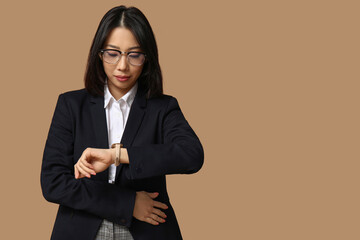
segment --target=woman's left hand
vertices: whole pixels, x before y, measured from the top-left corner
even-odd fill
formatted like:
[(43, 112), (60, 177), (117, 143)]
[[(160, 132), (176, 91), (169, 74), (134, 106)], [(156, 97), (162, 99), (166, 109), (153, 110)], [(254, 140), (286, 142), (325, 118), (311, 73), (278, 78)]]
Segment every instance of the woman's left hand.
[(89, 178), (92, 176), (90, 175), (96, 175), (96, 173), (101, 172), (107, 169), (110, 165), (114, 163), (113, 156), (114, 152), (113, 149), (103, 149), (91, 148), (87, 148), (82, 154), (82, 155), (78, 161), (74, 166), (74, 167), (75, 178), (77, 179), (85, 177), (85, 176)]

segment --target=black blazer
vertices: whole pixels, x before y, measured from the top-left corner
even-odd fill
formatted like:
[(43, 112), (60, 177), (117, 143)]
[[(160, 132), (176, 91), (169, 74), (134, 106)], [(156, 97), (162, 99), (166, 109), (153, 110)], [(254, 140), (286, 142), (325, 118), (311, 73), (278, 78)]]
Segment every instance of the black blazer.
[[(167, 193), (165, 174), (188, 174), (197, 172), (202, 166), (204, 157), (203, 148), (198, 138), (184, 117), (175, 98), (166, 95), (156, 98), (146, 99), (144, 91), (139, 87), (137, 94), (131, 108), (123, 136), (121, 141), (127, 149), (130, 161), (129, 165), (121, 164), (116, 171), (116, 184), (108, 184), (108, 170), (88, 178), (77, 179), (74, 178), (74, 165), (87, 147), (100, 148), (108, 148), (107, 128), (103, 97), (93, 97), (85, 89), (64, 93), (59, 96), (46, 143), (43, 158), (41, 174), (41, 186), (45, 199), (60, 205), (58, 211), (51, 238), (65, 240), (94, 239), (103, 219), (107, 219), (118, 224), (128, 226), (135, 240), (150, 239), (159, 240), (182, 239), (179, 227)], [(166, 222), (155, 226), (138, 220), (133, 217), (133, 211), (136, 191), (160, 192), (156, 200), (166, 204), (170, 207), (165, 211), (167, 217)]]

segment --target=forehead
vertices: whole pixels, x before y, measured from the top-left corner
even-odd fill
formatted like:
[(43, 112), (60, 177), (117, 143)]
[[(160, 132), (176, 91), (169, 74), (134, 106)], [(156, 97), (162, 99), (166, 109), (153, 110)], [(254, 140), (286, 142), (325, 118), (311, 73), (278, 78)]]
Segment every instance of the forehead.
[(115, 27), (109, 34), (107, 38), (105, 43), (105, 47), (108, 45), (116, 46), (118, 48), (122, 50), (127, 50), (125, 49), (136, 47), (140, 47), (140, 46), (132, 32), (128, 29), (123, 27)]

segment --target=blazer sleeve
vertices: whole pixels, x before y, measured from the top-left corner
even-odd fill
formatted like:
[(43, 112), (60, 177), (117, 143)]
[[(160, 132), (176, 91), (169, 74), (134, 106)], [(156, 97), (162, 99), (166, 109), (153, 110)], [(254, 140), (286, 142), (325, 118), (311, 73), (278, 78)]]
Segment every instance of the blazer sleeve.
[(41, 185), (43, 194), (46, 200), (78, 210), (82, 210), (100, 217), (129, 227), (132, 219), (136, 191), (122, 188), (117, 185), (85, 178), (79, 179), (74, 179), (74, 145), (75, 123), (65, 99), (62, 93), (59, 97), (50, 128), (45, 146), (43, 157), (41, 173)]
[(127, 148), (130, 163), (129, 165), (130, 177), (135, 180), (169, 174), (190, 174), (199, 171), (203, 164), (204, 158), (203, 148), (199, 139), (186, 120), (179, 106), (178, 101), (173, 97), (170, 98), (163, 116), (161, 133), (163, 137), (163, 142), (160, 144), (155, 144), (143, 146), (131, 146)]

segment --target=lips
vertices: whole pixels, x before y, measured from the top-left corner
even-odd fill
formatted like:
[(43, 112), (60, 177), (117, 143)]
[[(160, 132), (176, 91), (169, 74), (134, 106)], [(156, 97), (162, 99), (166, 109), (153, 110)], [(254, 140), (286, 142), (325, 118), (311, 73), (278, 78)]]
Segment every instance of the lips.
[(131, 77), (124, 75), (116, 75), (115, 77), (117, 80), (122, 82), (126, 81)]

